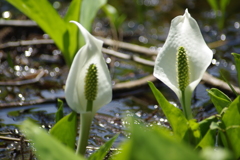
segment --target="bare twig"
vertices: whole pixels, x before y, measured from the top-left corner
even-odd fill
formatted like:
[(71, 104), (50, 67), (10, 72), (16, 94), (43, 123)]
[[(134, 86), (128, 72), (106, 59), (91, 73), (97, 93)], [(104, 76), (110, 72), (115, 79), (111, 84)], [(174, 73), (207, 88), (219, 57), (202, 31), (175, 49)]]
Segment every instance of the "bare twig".
[(129, 89), (142, 86), (143, 85), (144, 85), (149, 81), (154, 81), (157, 79), (152, 75), (148, 75), (150, 76), (147, 76), (143, 78), (136, 80), (127, 82), (117, 83), (117, 84), (113, 86), (113, 90), (118, 90)]
[[(17, 138), (4, 136), (0, 136), (0, 139), (10, 141), (16, 141), (20, 142), (22, 139), (21, 138)], [(24, 139), (23, 141), (25, 142), (29, 142), (29, 140)]]
[(104, 44), (112, 46), (118, 45), (117, 46), (120, 48), (133, 51), (134, 52), (141, 53), (151, 56), (156, 56), (158, 52), (156, 51), (158, 50), (152, 50), (146, 47), (144, 47), (137, 45), (124, 42), (122, 42), (118, 41), (105, 38), (101, 37), (96, 37), (99, 39), (101, 39), (104, 43)]
[(25, 40), (13, 42), (9, 42), (1, 44), (0, 45), (0, 49), (3, 49), (11, 47), (26, 46), (31, 45), (46, 44), (54, 44), (54, 41), (51, 39), (35, 39), (33, 40)]
[[(206, 72), (205, 72), (203, 76), (202, 81), (203, 81), (208, 84), (215, 87), (220, 88), (224, 90), (226, 90), (232, 92), (232, 91), (228, 84), (225, 82), (213, 76)], [(232, 86), (237, 93), (240, 94), (240, 88), (237, 87), (233, 85)]]
[(1, 19), (0, 22), (0, 26), (16, 26), (20, 27), (18, 26), (25, 27), (33, 27), (38, 26), (37, 23), (31, 20), (7, 20)]
[(0, 86), (19, 86), (23, 85), (32, 84), (38, 82), (40, 81), (38, 80), (42, 79), (40, 78), (44, 76), (45, 72), (44, 70), (39, 70), (39, 72), (37, 74), (35, 78), (24, 80), (18, 80), (12, 81), (2, 82), (4, 81), (0, 82)]

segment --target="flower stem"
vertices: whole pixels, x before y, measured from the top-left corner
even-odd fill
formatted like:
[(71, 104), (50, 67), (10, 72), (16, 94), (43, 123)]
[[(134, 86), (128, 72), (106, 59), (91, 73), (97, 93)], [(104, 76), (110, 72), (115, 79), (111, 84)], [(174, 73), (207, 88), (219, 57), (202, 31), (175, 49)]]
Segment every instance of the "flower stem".
[(92, 100), (87, 100), (87, 112), (92, 112), (93, 102)]
[(87, 144), (88, 146), (88, 141), (90, 130), (93, 117), (93, 113), (91, 112), (85, 112), (87, 113), (82, 113), (80, 116), (80, 126), (79, 137), (76, 153), (81, 155), (83, 156), (85, 155)]
[(182, 95), (181, 102), (184, 114), (187, 120), (193, 119), (191, 108), (191, 105), (187, 105), (185, 97), (185, 91), (182, 91)]

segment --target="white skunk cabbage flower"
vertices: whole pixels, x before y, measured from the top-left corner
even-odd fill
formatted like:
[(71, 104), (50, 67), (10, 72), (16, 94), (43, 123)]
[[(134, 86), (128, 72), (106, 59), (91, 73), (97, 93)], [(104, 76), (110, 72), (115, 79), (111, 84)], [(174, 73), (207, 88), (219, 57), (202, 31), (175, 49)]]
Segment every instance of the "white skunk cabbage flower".
[(185, 115), (187, 119), (192, 119), (191, 108), (191, 101), (192, 93), (201, 80), (204, 73), (211, 62), (213, 55), (212, 51), (210, 49), (206, 44), (203, 38), (197, 23), (191, 16), (186, 8), (184, 15), (175, 17), (172, 21), (169, 33), (165, 43), (159, 53), (156, 59), (154, 69), (154, 76), (160, 80), (175, 92), (180, 101)]
[(66, 100), (71, 109), (78, 113), (85, 113), (90, 111), (94, 113), (103, 106), (110, 102), (112, 99), (112, 86), (109, 71), (106, 64), (101, 52), (103, 43), (102, 41), (97, 39), (88, 32), (82, 25), (74, 21), (70, 21), (77, 25), (85, 40), (86, 44), (79, 50), (75, 56), (68, 75), (66, 82), (65, 90)]

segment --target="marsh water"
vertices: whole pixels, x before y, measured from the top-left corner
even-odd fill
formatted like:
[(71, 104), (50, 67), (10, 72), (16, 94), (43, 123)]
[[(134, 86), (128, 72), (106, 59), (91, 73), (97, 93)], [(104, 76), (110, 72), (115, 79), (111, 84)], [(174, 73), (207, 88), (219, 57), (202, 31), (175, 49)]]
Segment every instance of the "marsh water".
[[(48, 130), (55, 124), (54, 117), (57, 110), (57, 98), (64, 100), (64, 86), (69, 69), (65, 63), (60, 51), (53, 43), (48, 44), (39, 44), (19, 45), (12, 47), (5, 47), (0, 48), (0, 136), (6, 136), (20, 139), (22, 135), (17, 126), (23, 121), (28, 118), (32, 119), (42, 127)], [(227, 74), (231, 83), (237, 85), (237, 79), (235, 67), (233, 59), (231, 55), (232, 52), (240, 53), (240, 14), (237, 10), (240, 6), (238, 1), (231, 1), (226, 10), (224, 16), (220, 12), (214, 12), (206, 1), (186, 0), (187, 1), (175, 0), (151, 0), (117, 1), (109, 1), (109, 3), (118, 9), (119, 14), (124, 14), (126, 18), (120, 29), (118, 40), (121, 41), (146, 47), (152, 50), (158, 50), (163, 44), (167, 36), (171, 20), (175, 16), (184, 14), (186, 7), (198, 23), (202, 32), (204, 38), (207, 43), (220, 42), (213, 46), (214, 57), (211, 65), (207, 71), (212, 75), (221, 79), (219, 72), (221, 69)], [(115, 90), (113, 93), (113, 100), (98, 111), (92, 124), (89, 142), (89, 146), (98, 147), (103, 144), (117, 133), (121, 133), (113, 146), (115, 147), (128, 136), (126, 126), (125, 117), (132, 116), (137, 117), (146, 122), (150, 126), (154, 124), (169, 126), (169, 125), (146, 83), (140, 87), (124, 90)], [(152, 74), (153, 68), (148, 66), (137, 63), (131, 60), (126, 60), (112, 56), (104, 55), (109, 66), (110, 72), (112, 77), (113, 85), (118, 83), (136, 80)], [(7, 25), (0, 22), (0, 44), (5, 44), (9, 42), (16, 42), (25, 40), (30, 41), (38, 39), (43, 39), (47, 40), (50, 38), (37, 26), (17, 26)], [(210, 86), (203, 82), (197, 86), (193, 97), (192, 106), (196, 119), (200, 120), (216, 113), (205, 90), (215, 86)], [(21, 141), (0, 139), (0, 159), (21, 159)], [(102, 11), (99, 11), (98, 15), (93, 24), (93, 29), (92, 33), (97, 36), (101, 36), (109, 39), (113, 38), (110, 25), (108, 20)], [(15, 9), (5, 1), (0, 0), (0, 13), (4, 20), (4, 13), (9, 12), (10, 16), (8, 19), (17, 20), (27, 20), (28, 18)], [(158, 88), (172, 104), (179, 106), (179, 103), (172, 91), (159, 81), (154, 81)], [(64, 14), (68, 1), (51, 1), (60, 14)], [(130, 50), (126, 50), (117, 49), (126, 54), (132, 55), (137, 53)], [(64, 113), (67, 114), (72, 111), (64, 102)], [(223, 27), (218, 26), (222, 15), (222, 20)], [(32, 155), (27, 151), (25, 158)], [(231, 92), (227, 92), (229, 96), (233, 96)], [(150, 59), (155, 57), (142, 57)], [(27, 150), (28, 145), (24, 144)], [(90, 149), (89, 153), (95, 149)], [(175, 64), (169, 64), (170, 67)]]

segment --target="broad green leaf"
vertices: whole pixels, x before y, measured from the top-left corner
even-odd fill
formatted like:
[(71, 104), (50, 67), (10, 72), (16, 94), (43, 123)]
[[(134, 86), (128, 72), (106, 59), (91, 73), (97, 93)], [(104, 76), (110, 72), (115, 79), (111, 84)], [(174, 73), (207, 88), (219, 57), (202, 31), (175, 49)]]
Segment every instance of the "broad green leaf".
[(211, 116), (207, 118), (206, 118), (203, 120), (199, 122), (199, 125), (202, 137), (204, 137), (207, 132), (209, 131), (211, 123), (213, 122), (217, 122), (218, 120), (217, 116)]
[(226, 107), (228, 107), (231, 103), (231, 99), (225, 94), (219, 90), (215, 88), (211, 88), (213, 89), (208, 90), (208, 93), (211, 99), (211, 100), (215, 107), (218, 113), (220, 114), (222, 110)]
[(39, 160), (84, 160), (84, 158), (80, 156), (75, 154), (72, 150), (67, 147), (66, 147), (60, 142), (52, 136), (49, 135), (46, 131), (42, 129), (38, 126), (29, 120), (25, 120), (27, 121), (24, 121), (20, 127), (20, 128), (24, 133), (27, 137), (29, 139), (30, 139), (33, 144), (33, 145), (36, 150), (36, 155)]
[(198, 124), (195, 119), (192, 119), (188, 121), (188, 124), (189, 128), (187, 132), (185, 133), (184, 140), (190, 144), (194, 146), (196, 146), (199, 142), (201, 138), (201, 134), (199, 126), (199, 122)]
[(209, 129), (205, 135), (203, 137), (199, 143), (196, 147), (197, 149), (199, 148), (203, 149), (209, 147), (213, 147), (215, 146), (216, 136), (216, 130), (213, 130)]
[(167, 101), (160, 91), (156, 88), (152, 82), (148, 82), (149, 85), (155, 97), (158, 102), (159, 105), (162, 109), (171, 126), (173, 129), (174, 134), (180, 138), (180, 139), (184, 138), (185, 134), (187, 131), (189, 127), (188, 126), (188, 122), (187, 120), (180, 109), (178, 108), (177, 108)]
[(67, 55), (65, 54), (69, 54), (65, 51), (64, 45), (64, 41), (63, 36), (67, 31), (67, 27), (64, 21), (57, 12), (52, 6), (49, 2), (48, 0), (6, 0), (11, 4), (37, 23), (54, 41), (59, 48), (61, 50), (64, 52), (64, 56), (67, 62)]
[(116, 135), (111, 139), (99, 148), (97, 151), (92, 154), (91, 155), (88, 160), (100, 160), (104, 159), (104, 158), (110, 149), (112, 145), (118, 136), (118, 134)]
[(157, 126), (156, 126), (152, 128), (147, 128), (140, 124), (136, 124), (132, 123), (131, 128), (131, 137), (128, 141), (124, 143), (122, 147), (121, 146), (122, 150), (114, 159), (115, 160), (189, 160), (198, 160), (202, 159), (193, 149), (183, 143), (180, 142), (173, 137), (170, 132)]
[(81, 8), (81, 4), (83, 0), (72, 0), (66, 14), (65, 13), (64, 20), (65, 22), (74, 21), (79, 21), (80, 14)]
[(232, 53), (232, 54), (234, 58), (236, 69), (237, 71), (238, 83), (240, 87), (240, 54), (234, 53)]
[[(79, 22), (89, 31), (91, 31), (92, 27), (93, 26), (91, 26), (94, 19), (95, 18), (97, 13), (102, 6), (106, 4), (107, 0), (83, 0), (82, 2), (81, 9), (81, 13)], [(83, 46), (85, 43), (83, 36), (80, 35), (79, 41), (80, 39), (80, 45), (78, 46)]]
[(96, 16), (97, 13), (102, 6), (106, 4), (107, 0), (83, 0), (82, 3), (81, 8), (80, 23), (89, 31), (91, 31), (92, 27), (91, 25), (93, 21)]
[(239, 147), (240, 141), (239, 134), (240, 136), (240, 96), (238, 96), (231, 104), (225, 112), (225, 113), (222, 118), (222, 121), (226, 131), (225, 137), (226, 135), (227, 142), (230, 148), (234, 153), (235, 154), (235, 158), (238, 159), (240, 158), (240, 151)]
[(54, 136), (56, 138), (61, 142), (67, 146), (73, 149), (75, 148), (75, 143), (77, 132), (77, 114), (76, 112), (72, 112), (66, 116), (56, 123), (50, 131), (50, 134)]
[(64, 15), (64, 20), (68, 28), (68, 32), (69, 36), (66, 36), (65, 40), (64, 38), (64, 44), (69, 45), (67, 46), (69, 50), (68, 51), (69, 55), (68, 56), (72, 63), (72, 61), (75, 55), (79, 49), (80, 47), (78, 41), (79, 36), (79, 32), (77, 26), (72, 23), (69, 22), (71, 21), (75, 21), (79, 22), (81, 12), (81, 8), (82, 0), (72, 0), (67, 12), (65, 16)]
[(56, 113), (55, 114), (55, 123), (56, 123), (61, 119), (62, 119), (64, 115), (63, 114), (63, 104), (62, 100), (58, 99), (57, 102), (58, 109)]

